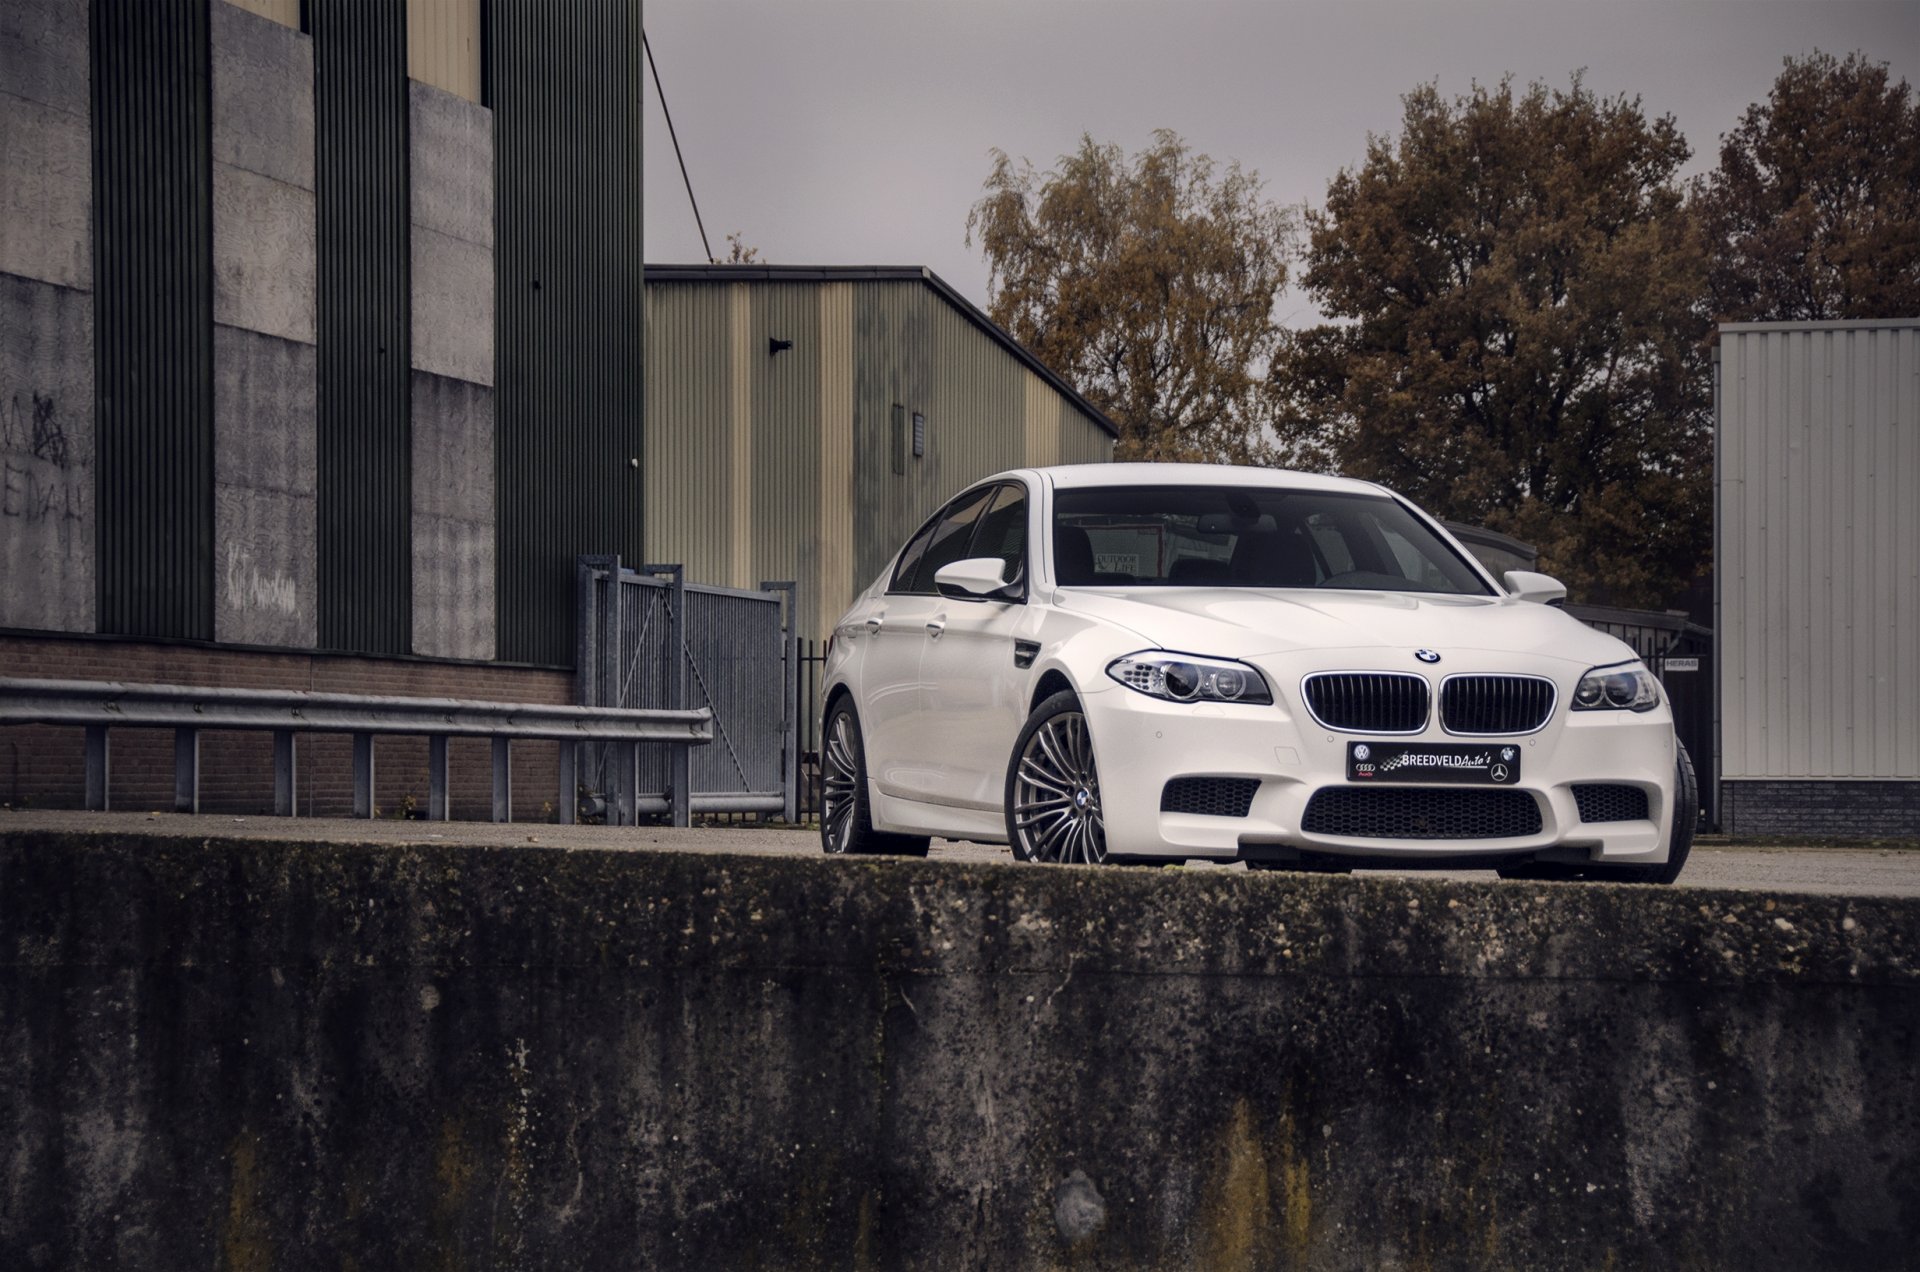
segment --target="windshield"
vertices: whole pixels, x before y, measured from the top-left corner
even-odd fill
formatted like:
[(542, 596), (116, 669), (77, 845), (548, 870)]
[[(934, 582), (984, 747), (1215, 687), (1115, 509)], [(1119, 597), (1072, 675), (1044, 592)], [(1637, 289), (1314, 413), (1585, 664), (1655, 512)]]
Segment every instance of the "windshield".
[(1402, 505), (1386, 496), (1240, 487), (1143, 486), (1060, 489), (1054, 498), (1054, 558), (1056, 578), (1062, 586), (1180, 586), (1407, 591), (1461, 595), (1490, 595), (1492, 591), (1460, 555)]

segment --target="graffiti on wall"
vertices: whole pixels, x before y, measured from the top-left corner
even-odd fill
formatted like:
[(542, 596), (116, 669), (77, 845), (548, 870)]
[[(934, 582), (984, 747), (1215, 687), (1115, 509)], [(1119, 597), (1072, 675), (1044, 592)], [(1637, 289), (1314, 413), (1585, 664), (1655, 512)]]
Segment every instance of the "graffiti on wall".
[(32, 523), (85, 521), (92, 484), (90, 475), (76, 469), (76, 457), (53, 397), (30, 391), (10, 393), (0, 405), (0, 517)]

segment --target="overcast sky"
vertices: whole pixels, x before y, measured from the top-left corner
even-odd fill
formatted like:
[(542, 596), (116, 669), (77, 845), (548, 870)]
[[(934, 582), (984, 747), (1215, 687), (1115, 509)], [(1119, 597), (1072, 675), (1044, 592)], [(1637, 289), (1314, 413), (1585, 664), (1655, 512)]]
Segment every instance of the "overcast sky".
[[(1361, 159), (1367, 133), (1395, 131), (1405, 90), (1432, 79), (1448, 97), (1507, 75), (1563, 87), (1580, 67), (1597, 93), (1639, 95), (1649, 115), (1672, 113), (1693, 144), (1695, 171), (1713, 166), (1720, 136), (1769, 88), (1786, 55), (1861, 50), (1910, 82), (1920, 80), (1920, 0), (1297, 0), (644, 0), (645, 21), (708, 235), (717, 256), (734, 230), (774, 264), (926, 264), (984, 307), (988, 280), (979, 252), (964, 245), (965, 220), (997, 147), (1047, 168), (1085, 132), (1137, 151), (1160, 126), (1177, 131), (1202, 152), (1258, 170), (1276, 203), (1320, 202), (1334, 172)], [(646, 104), (646, 255), (654, 263), (700, 261), (704, 255), (651, 83)], [(1287, 317), (1308, 320), (1313, 312), (1296, 296)]]

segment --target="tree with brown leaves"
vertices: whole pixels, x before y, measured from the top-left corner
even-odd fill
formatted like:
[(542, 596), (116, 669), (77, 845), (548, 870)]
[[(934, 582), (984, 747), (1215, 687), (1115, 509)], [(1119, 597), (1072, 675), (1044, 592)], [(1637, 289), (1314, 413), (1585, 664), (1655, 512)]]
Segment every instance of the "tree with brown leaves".
[(1566, 580), (1576, 599), (1660, 605), (1705, 566), (1710, 554), (1709, 379), (1704, 358), (1704, 248), (1678, 175), (1690, 152), (1672, 118), (1647, 119), (1636, 99), (1600, 99), (1576, 78), (1568, 90), (1480, 86), (1451, 102), (1427, 85), (1406, 95), (1400, 135), (1370, 138), (1365, 162), (1332, 180), (1324, 208), (1310, 213), (1304, 284), (1333, 323), (1288, 334), (1271, 376), (1279, 433), (1299, 461), (1387, 483), (1438, 515), (1507, 532), (1539, 546), (1543, 568)]
[(1264, 199), (1258, 175), (1231, 163), (1224, 170), (1164, 129), (1130, 161), (1119, 146), (1098, 144), (1089, 136), (1045, 174), (996, 150), (983, 197), (968, 215), (968, 245), (979, 244), (990, 266), (990, 316), (1112, 418), (1121, 430), (1120, 458), (1168, 460), (1257, 459), (1266, 453), (1261, 379), (1278, 337), (1272, 306), (1287, 277), (1288, 215)]
[(1752, 105), (1733, 132), (1723, 137), (1720, 164), (1701, 187), (1700, 202), (1716, 256), (1710, 276), (1713, 314), (1721, 320), (1776, 321), (1920, 316), (1920, 105), (1904, 80), (1893, 84), (1886, 64), (1870, 62), (1858, 52), (1841, 61), (1817, 51), (1805, 59), (1788, 59), (1765, 102)]

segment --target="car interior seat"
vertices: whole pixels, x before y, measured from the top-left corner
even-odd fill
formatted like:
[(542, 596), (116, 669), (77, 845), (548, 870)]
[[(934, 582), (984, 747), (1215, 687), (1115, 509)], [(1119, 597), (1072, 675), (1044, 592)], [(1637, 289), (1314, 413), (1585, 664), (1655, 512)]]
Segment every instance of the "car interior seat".
[(1247, 533), (1238, 537), (1232, 556), (1231, 578), (1245, 585), (1281, 588), (1314, 587), (1318, 580), (1311, 546), (1298, 526), (1285, 530)]
[(1055, 526), (1054, 537), (1054, 571), (1057, 584), (1064, 586), (1089, 586), (1095, 583), (1095, 559), (1089, 535), (1085, 529), (1075, 526)]

